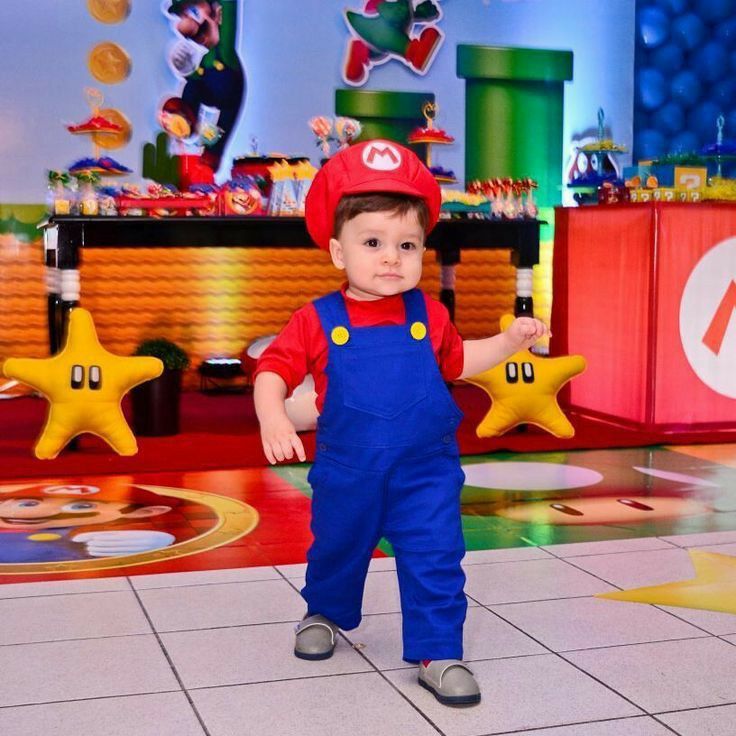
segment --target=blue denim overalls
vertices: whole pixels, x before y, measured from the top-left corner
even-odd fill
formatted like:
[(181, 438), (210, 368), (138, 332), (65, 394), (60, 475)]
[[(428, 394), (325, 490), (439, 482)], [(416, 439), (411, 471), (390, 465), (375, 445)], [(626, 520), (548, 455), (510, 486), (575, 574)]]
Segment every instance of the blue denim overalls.
[(324, 408), (318, 422), (316, 459), (308, 477), (313, 490), (311, 527), (315, 539), (309, 551), (306, 584), (302, 592), (310, 614), (322, 614), (346, 631), (359, 626), (365, 577), (372, 552), (382, 535), (390, 541), (395, 553), (403, 619), (404, 659), (415, 662), (424, 659), (462, 659), (462, 629), (466, 613), (465, 576), (460, 565), (464, 553), (459, 496), (464, 481), (455, 434), (462, 416), (446, 388), (430, 343), (423, 292), (416, 289), (403, 293), (406, 321), (403, 325), (352, 327), (341, 292), (332, 293), (313, 302), (328, 342), (327, 387)]

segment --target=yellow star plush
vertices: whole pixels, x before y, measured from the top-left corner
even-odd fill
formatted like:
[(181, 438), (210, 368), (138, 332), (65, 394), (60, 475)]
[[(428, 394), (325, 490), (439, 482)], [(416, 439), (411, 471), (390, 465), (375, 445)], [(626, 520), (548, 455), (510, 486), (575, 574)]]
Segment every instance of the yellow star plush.
[(597, 595), (596, 597), (617, 600), (700, 609), (736, 614), (736, 557), (699, 550), (688, 550), (695, 572), (695, 578), (665, 584)]
[[(568, 438), (574, 435), (573, 427), (557, 403), (557, 393), (571, 378), (583, 372), (586, 367), (585, 359), (578, 355), (550, 358), (538, 357), (526, 349), (516, 353), (501, 364), (464, 380), (483, 389), (492, 399), (491, 408), (476, 429), (477, 436), (482, 438), (499, 436), (519, 424), (534, 424), (560, 438)], [(501, 318), (501, 329), (506, 330), (515, 317), (507, 314)]]
[(34, 448), (35, 455), (40, 459), (53, 459), (70, 440), (82, 433), (89, 432), (102, 438), (120, 455), (134, 455), (137, 451), (136, 440), (125, 420), (121, 407), (122, 398), (131, 388), (161, 374), (164, 366), (157, 357), (121, 357), (108, 352), (99, 343), (91, 314), (84, 309), (76, 308), (71, 311), (67, 340), (62, 352), (45, 359), (8, 358), (2, 367), (5, 376), (19, 380), (42, 393), (50, 403), (45, 425)]

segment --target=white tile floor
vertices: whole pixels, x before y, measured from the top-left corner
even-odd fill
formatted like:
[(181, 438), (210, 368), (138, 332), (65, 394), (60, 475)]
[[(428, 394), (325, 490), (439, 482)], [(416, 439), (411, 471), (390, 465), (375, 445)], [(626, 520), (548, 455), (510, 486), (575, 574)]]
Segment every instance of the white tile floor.
[(729, 736), (736, 734), (736, 615), (595, 599), (595, 593), (692, 577), (687, 547), (694, 546), (736, 556), (736, 532), (468, 553), (465, 562), (470, 607), (466, 627), (466, 654), (483, 689), (483, 703), (467, 710), (443, 707), (415, 683), (415, 670), (400, 659), (400, 617), (393, 559), (374, 560), (366, 590), (366, 615), (361, 627), (343, 636), (332, 660), (307, 663), (292, 656), (293, 627), (304, 611), (298, 591), (304, 576), (304, 565), (0, 586), (0, 735), (5, 736), (78, 736), (438, 736), (485, 736), (510, 733), (543, 736)]

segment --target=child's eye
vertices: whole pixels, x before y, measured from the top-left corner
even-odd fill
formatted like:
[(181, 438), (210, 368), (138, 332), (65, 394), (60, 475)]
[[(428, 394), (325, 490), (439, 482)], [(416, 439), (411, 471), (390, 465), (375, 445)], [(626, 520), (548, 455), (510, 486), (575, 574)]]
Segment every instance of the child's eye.
[(375, 238), (370, 238), (365, 241), (365, 245), (371, 248), (377, 248), (379, 245), (379, 241)]
[(401, 249), (407, 251), (416, 250), (416, 244), (408, 241), (401, 244)]

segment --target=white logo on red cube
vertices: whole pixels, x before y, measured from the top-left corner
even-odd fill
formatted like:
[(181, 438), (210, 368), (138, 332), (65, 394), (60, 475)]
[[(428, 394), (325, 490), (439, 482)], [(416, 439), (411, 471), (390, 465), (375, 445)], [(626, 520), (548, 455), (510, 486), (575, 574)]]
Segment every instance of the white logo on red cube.
[(692, 270), (685, 286), (680, 304), (679, 325), (681, 343), (689, 364), (700, 380), (717, 393), (732, 398), (736, 398), (736, 236), (723, 241), (705, 253)]

